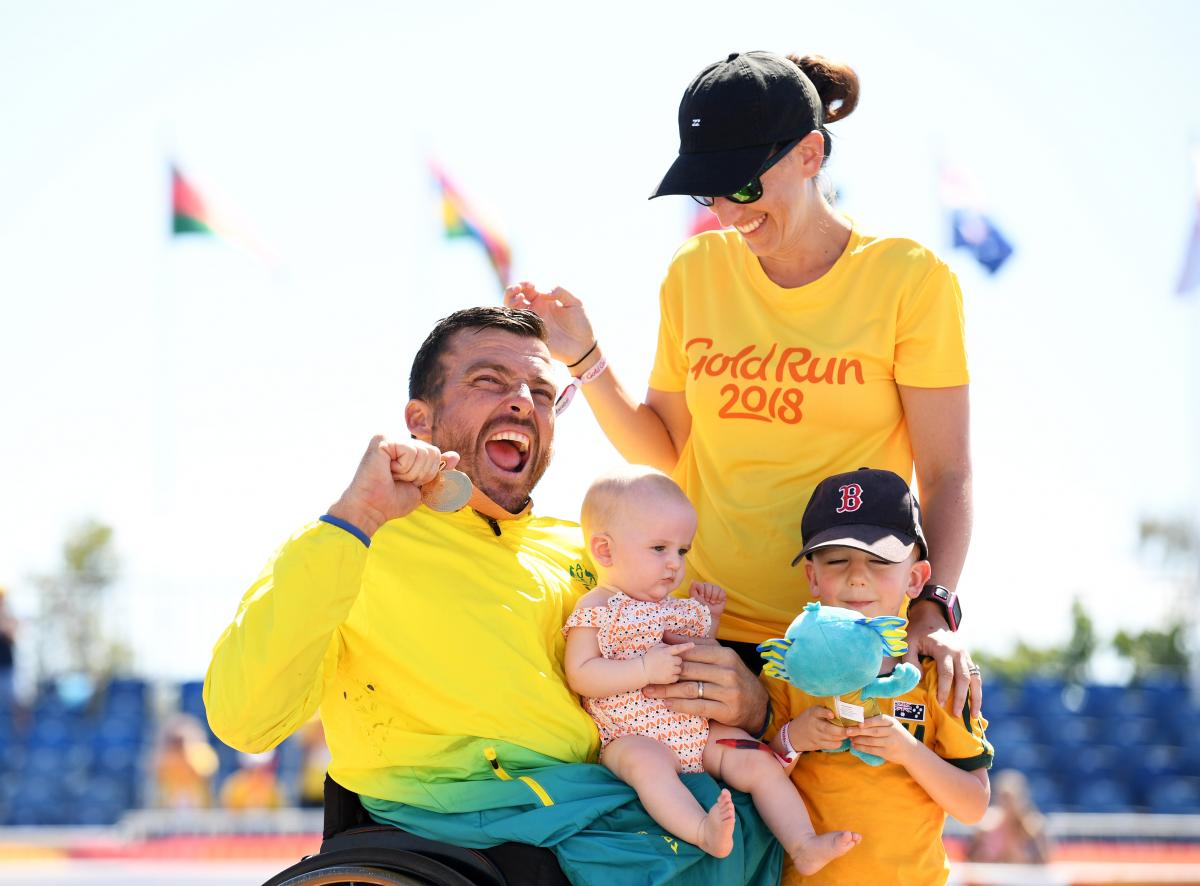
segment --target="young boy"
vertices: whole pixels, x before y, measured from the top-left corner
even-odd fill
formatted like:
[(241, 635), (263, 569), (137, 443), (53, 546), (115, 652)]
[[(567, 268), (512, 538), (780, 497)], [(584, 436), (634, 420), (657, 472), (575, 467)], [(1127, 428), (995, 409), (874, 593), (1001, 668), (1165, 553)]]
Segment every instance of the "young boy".
[[(649, 468), (632, 467), (597, 479), (585, 497), (581, 520), (589, 552), (600, 576), (598, 586), (581, 599), (566, 623), (565, 671), (570, 686), (584, 698), (584, 706), (598, 724), (602, 745), (600, 762), (636, 790), (647, 812), (666, 830), (717, 857), (729, 856), (733, 843), (734, 811), (729, 791), (723, 791), (712, 809), (705, 811), (679, 779), (679, 772), (706, 772), (751, 795), (758, 813), (791, 858), (795, 869), (809, 874), (856, 846), (858, 835), (845, 831), (816, 834), (803, 804), (775, 757), (740, 730), (669, 710), (660, 699), (649, 699), (640, 692), (648, 684), (677, 682), (682, 664), (679, 654), (693, 647), (690, 643), (670, 646), (663, 643), (664, 630), (695, 637), (712, 637), (725, 604), (725, 592), (715, 585), (693, 582), (688, 600), (670, 596), (684, 578), (684, 561), (696, 529), (697, 514), (682, 491), (668, 476)], [(717, 743), (722, 739), (734, 741), (734, 747)]]
[[(993, 751), (984, 734), (986, 720), (970, 718), (970, 700), (961, 712), (947, 712), (936, 701), (937, 677), (933, 661), (922, 662), (923, 678), (915, 689), (899, 698), (878, 700), (885, 713), (845, 728), (832, 722), (835, 714), (787, 682), (762, 676), (770, 695), (776, 732), (770, 746), (783, 757), (799, 754), (791, 778), (806, 800), (816, 830), (848, 829), (864, 835), (859, 847), (812, 875), (802, 877), (795, 869), (785, 870), (783, 886), (874, 883), (943, 884), (949, 869), (941, 835), (947, 812), (966, 824), (978, 822), (987, 808), (990, 792), (988, 776)], [(920, 524), (919, 507), (904, 480), (890, 471), (863, 469), (826, 478), (816, 488), (802, 518), (802, 550), (792, 565), (803, 559), (813, 596), (823, 605), (855, 610), (867, 617), (905, 615), (908, 600), (917, 597), (931, 574), (927, 547)], [(847, 737), (857, 749), (885, 758), (880, 767), (869, 766), (851, 754), (830, 752)], [(882, 657), (881, 675), (892, 670), (899, 659)]]

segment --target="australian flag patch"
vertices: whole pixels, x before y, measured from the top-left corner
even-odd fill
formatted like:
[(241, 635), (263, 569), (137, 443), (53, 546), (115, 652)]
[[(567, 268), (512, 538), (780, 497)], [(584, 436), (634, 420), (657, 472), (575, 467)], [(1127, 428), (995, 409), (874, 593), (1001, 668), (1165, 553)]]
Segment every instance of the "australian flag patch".
[(922, 723), (925, 719), (925, 705), (920, 703), (907, 702), (903, 701), (893, 701), (893, 716), (898, 720)]

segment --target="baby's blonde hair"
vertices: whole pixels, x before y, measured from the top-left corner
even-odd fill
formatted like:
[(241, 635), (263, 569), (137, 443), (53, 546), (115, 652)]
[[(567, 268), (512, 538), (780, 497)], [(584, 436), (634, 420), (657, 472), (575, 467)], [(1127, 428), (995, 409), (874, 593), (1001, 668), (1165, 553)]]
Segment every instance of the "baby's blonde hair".
[(630, 465), (603, 474), (595, 479), (586, 493), (581, 510), (581, 523), (587, 543), (596, 534), (609, 531), (616, 521), (620, 520), (628, 508), (640, 502), (672, 500), (691, 507), (690, 503), (680, 487), (668, 476), (655, 468), (639, 465)]

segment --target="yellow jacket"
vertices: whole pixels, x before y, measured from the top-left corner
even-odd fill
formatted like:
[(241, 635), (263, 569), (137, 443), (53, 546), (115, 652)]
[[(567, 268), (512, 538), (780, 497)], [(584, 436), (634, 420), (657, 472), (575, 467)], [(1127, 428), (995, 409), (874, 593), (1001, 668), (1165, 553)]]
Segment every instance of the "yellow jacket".
[(594, 761), (599, 743), (594, 724), (567, 686), (562, 667), (562, 625), (589, 583), (577, 525), (528, 515), (493, 524), (471, 510), (442, 515), (423, 508), (382, 526), (369, 549), (347, 531), (318, 521), (297, 533), (281, 549), (242, 599), (235, 619), (218, 640), (203, 690), (211, 727), (224, 742), (240, 750), (257, 753), (278, 745), (319, 709), (331, 755), (330, 774), (340, 784), (360, 794), (437, 809), (424, 784), (492, 777), (483, 748), (494, 748), (508, 769), (544, 765), (546, 757), (565, 762)]

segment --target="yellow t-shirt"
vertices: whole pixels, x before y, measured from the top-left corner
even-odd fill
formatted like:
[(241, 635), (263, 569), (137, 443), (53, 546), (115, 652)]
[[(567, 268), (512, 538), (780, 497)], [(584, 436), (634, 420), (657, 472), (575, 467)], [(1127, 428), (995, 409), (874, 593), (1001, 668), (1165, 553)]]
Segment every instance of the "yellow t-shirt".
[(688, 563), (689, 579), (716, 582), (729, 593), (719, 635), (724, 639), (757, 642), (782, 634), (810, 597), (803, 570), (788, 567), (801, 545), (800, 518), (816, 484), (829, 475), (866, 466), (890, 470), (910, 480), (914, 461), (897, 386), (948, 387), (968, 384), (961, 295), (954, 273), (928, 250), (909, 240), (866, 236), (855, 229), (837, 263), (819, 280), (791, 290), (774, 285), (736, 231), (709, 232), (688, 240), (676, 254), (661, 289), (661, 323), (650, 388), (685, 393), (693, 428), (673, 474), (698, 510), (699, 527)]
[(351, 534), (324, 522), (311, 525), (287, 542), (243, 599), (236, 618), (217, 643), (204, 688), (211, 728), (223, 741), (243, 751), (259, 752), (277, 745), (320, 708), (333, 780), (356, 793), (431, 809), (437, 805), (423, 786), (433, 783), (494, 777), (484, 749), (494, 748), (504, 766), (516, 770), (544, 764), (546, 757), (565, 762), (594, 761), (600, 744), (595, 726), (567, 685), (561, 662), (565, 643), (561, 629), (579, 596), (595, 582), (582, 562), (582, 538), (577, 524), (529, 516), (502, 521), (500, 536), (471, 509), (443, 515), (423, 507), (380, 528), (369, 550)]
[[(782, 886), (858, 886), (881, 883), (903, 886), (932, 886), (946, 882), (949, 866), (941, 837), (946, 813), (900, 765), (888, 762), (874, 768), (849, 753), (808, 752), (801, 755), (791, 777), (804, 798), (816, 831), (852, 830), (863, 834), (861, 843), (845, 855), (833, 861), (815, 875), (801, 877), (787, 861)], [(987, 720), (969, 718), (969, 700), (960, 715), (952, 715), (936, 701), (937, 673), (933, 661), (925, 661), (921, 683), (899, 699), (878, 699), (882, 712), (895, 717), (923, 744), (949, 763), (967, 771), (991, 767), (993, 750), (985, 735)], [(821, 702), (784, 681), (761, 676), (770, 696), (773, 715), (769, 737), (774, 737), (783, 724)]]

